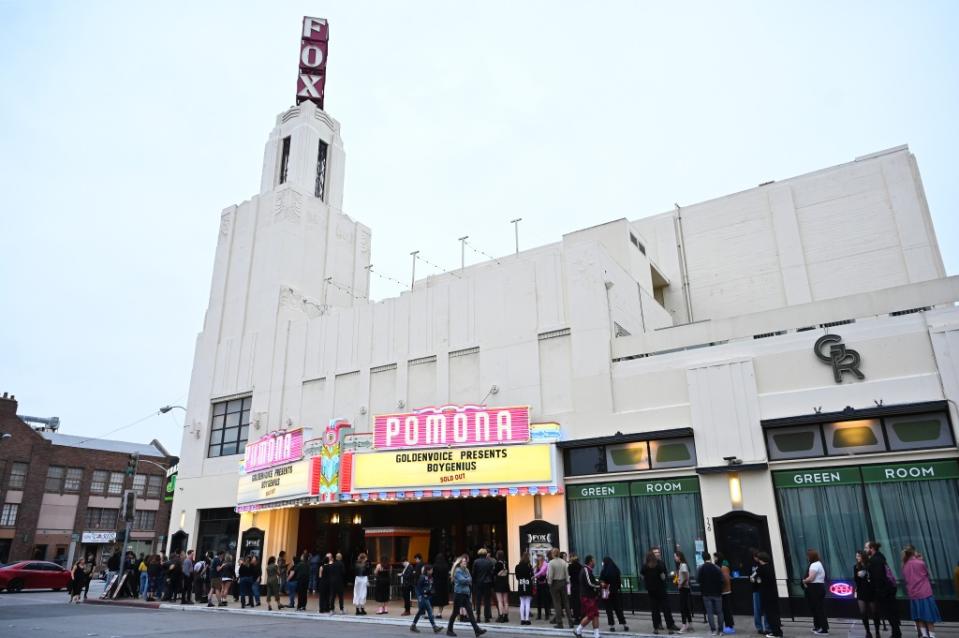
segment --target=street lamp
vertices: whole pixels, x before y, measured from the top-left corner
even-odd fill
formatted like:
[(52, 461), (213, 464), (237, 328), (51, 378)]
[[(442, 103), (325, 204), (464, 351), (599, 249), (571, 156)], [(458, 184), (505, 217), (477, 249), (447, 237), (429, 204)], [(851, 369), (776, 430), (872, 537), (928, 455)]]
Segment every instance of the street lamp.
[(187, 411), (185, 407), (178, 405), (167, 405), (159, 408), (158, 414), (165, 414), (169, 412), (173, 409), (180, 409), (185, 412)]
[(9, 433), (0, 433), (0, 441), (7, 440), (5, 439), (9, 439), (13, 436)]

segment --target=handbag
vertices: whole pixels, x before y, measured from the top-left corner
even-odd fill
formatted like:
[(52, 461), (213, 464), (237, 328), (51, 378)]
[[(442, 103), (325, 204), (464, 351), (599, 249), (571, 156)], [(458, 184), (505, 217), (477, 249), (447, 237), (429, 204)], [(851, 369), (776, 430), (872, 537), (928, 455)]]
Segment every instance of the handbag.
[(605, 585), (601, 587), (601, 598), (605, 600), (609, 598), (610, 594), (610, 589), (608, 585)]

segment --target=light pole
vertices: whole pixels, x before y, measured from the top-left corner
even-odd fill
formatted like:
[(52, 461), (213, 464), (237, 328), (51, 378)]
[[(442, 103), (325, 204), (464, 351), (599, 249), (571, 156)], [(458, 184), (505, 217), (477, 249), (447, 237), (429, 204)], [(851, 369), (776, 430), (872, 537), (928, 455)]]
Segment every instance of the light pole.
[(180, 409), (187, 413), (187, 409), (185, 407), (178, 405), (166, 405), (159, 408), (158, 414), (165, 414), (169, 412), (173, 409)]
[(515, 251), (517, 255), (519, 252), (519, 243), (518, 224), (523, 218), (517, 218), (510, 221), (514, 225), (515, 243)]

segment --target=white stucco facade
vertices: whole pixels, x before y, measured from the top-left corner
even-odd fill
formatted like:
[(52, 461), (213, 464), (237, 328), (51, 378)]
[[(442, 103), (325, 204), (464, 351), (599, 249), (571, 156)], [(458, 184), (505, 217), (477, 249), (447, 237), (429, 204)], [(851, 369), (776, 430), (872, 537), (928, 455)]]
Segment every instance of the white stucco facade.
[[(377, 302), (368, 301), (371, 231), (342, 212), (344, 159), (338, 123), (308, 102), (281, 114), (267, 143), (259, 195), (222, 211), (208, 309), (197, 342), (170, 534), (182, 529), (196, 537), (198, 510), (235, 506), (240, 456), (207, 457), (212, 403), (231, 397), (253, 397), (249, 440), (289, 424), (321, 428), (332, 418), (346, 418), (358, 432), (369, 431), (373, 415), (443, 404), (530, 405), (534, 421), (560, 423), (564, 442), (691, 427), (695, 443), (695, 468), (638, 472), (640, 477), (699, 475), (708, 546), (715, 547), (710, 520), (738, 508), (768, 515), (777, 571), (785, 574), (771, 470), (801, 467), (801, 462), (769, 460), (761, 422), (793, 416), (948, 400), (954, 438), (959, 387), (959, 277), (946, 277), (915, 158), (905, 146), (871, 154), (844, 164), (648, 217), (608, 221), (604, 211), (595, 211), (596, 226), (565, 234), (561, 241), (416, 282), (411, 291)], [(813, 343), (835, 323), (846, 345), (860, 352), (865, 380), (834, 381), (831, 368), (813, 355)], [(724, 467), (728, 456), (766, 468), (741, 472), (743, 503), (733, 504)], [(315, 197), (316, 147), (321, 138), (330, 146), (325, 197)], [(957, 457), (955, 445), (947, 449), (876, 455), (885, 463), (906, 459)], [(507, 503), (510, 525), (532, 518), (532, 499)], [(278, 185), (279, 152), (285, 137), (291, 137), (288, 178)], [(546, 503), (569, 538), (561, 495)], [(613, 478), (580, 475), (565, 478), (567, 485)], [(281, 536), (288, 540), (296, 525), (285, 519)], [(823, 458), (820, 467), (844, 461)]]

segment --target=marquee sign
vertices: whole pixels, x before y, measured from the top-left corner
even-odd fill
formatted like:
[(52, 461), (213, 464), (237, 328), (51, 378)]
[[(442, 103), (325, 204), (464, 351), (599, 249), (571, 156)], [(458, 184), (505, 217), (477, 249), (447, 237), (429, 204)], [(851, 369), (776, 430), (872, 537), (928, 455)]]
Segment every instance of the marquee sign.
[(301, 460), (289, 464), (252, 472), (240, 476), (237, 491), (237, 506), (307, 496), (310, 492), (312, 460)]
[(303, 427), (295, 430), (282, 430), (268, 433), (256, 441), (247, 443), (243, 468), (244, 472), (248, 473), (285, 464), (301, 459), (303, 455), (304, 434)]
[(374, 447), (379, 450), (392, 449), (481, 445), (496, 445), (526, 443), (530, 441), (529, 406), (490, 408), (475, 405), (447, 406), (426, 408), (407, 413), (376, 416), (374, 420)]
[(322, 109), (324, 100), (329, 33), (329, 26), (326, 18), (304, 17), (301, 38), (296, 104), (310, 100)]

